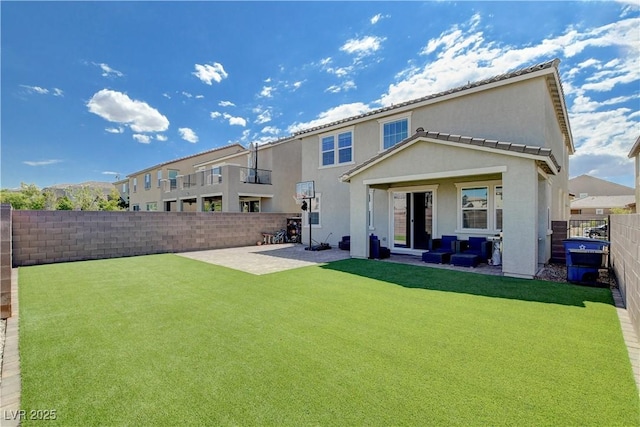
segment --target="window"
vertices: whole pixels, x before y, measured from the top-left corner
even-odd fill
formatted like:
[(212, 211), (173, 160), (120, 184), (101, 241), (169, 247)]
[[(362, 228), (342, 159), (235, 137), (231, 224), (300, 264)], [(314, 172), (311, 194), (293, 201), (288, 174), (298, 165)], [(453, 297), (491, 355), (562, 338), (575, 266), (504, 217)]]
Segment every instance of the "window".
[(122, 192), (123, 194), (127, 194), (128, 192), (128, 185), (129, 187), (128, 183), (123, 183), (122, 186)]
[(374, 197), (375, 189), (369, 189), (368, 196), (368, 224), (369, 230), (373, 230), (375, 229), (374, 224)]
[(599, 208), (595, 209), (596, 216), (597, 215), (603, 215), (604, 213), (604, 209), (600, 208)]
[(149, 190), (151, 187), (151, 173), (146, 173), (144, 176), (144, 186), (145, 190)]
[(382, 149), (385, 150), (395, 145), (408, 137), (409, 122), (409, 118), (402, 118), (402, 119), (391, 121), (386, 122), (382, 122)]
[(260, 212), (260, 199), (252, 198), (241, 198), (240, 201), (240, 212), (248, 213), (249, 212)]
[(311, 225), (317, 227), (321, 227), (321, 194), (316, 192), (315, 198), (310, 200), (310, 211), (303, 212), (303, 220), (305, 225), (308, 226), (309, 224), (309, 218), (311, 221)]
[(502, 230), (503, 226), (502, 218), (503, 212), (503, 203), (502, 190), (502, 186), (495, 186), (495, 196), (494, 200), (495, 208), (495, 230)]
[(157, 186), (159, 187), (161, 186), (162, 176), (162, 170), (158, 170), (157, 173)]
[(503, 188), (500, 181), (486, 181), (488, 182), (464, 183), (459, 183), (455, 184), (458, 189), (458, 230), (465, 231), (477, 230), (486, 233), (493, 233), (501, 231), (503, 227)]
[(488, 218), (487, 214), (488, 208), (488, 187), (476, 187), (474, 188), (463, 188), (461, 191), (462, 217), (462, 228), (467, 229), (488, 229)]
[(140, 211), (140, 209), (139, 204), (135, 204), (132, 206), (132, 210), (135, 211)]
[(169, 188), (171, 190), (175, 190), (177, 187), (177, 178), (179, 171), (177, 170), (168, 170)]
[(353, 161), (353, 133), (350, 129), (350, 131), (329, 135), (322, 136), (320, 140), (321, 158), (321, 166), (328, 166), (352, 163)]
[(158, 210), (157, 206), (157, 202), (146, 203), (146, 210), (149, 211), (156, 211)]
[(137, 192), (137, 178), (133, 178), (133, 191), (134, 193)]

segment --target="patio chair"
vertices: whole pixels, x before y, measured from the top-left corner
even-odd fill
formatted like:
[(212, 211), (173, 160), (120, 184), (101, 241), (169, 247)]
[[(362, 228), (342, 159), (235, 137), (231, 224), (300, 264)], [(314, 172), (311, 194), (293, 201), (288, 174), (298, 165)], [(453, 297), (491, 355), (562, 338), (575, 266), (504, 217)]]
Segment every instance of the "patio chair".
[(491, 257), (492, 253), (492, 242), (487, 240), (486, 237), (469, 237), (468, 241), (460, 241), (456, 242), (456, 254), (474, 255), (478, 257), (478, 262), (486, 262)]
[(422, 258), (423, 262), (441, 264), (448, 263), (452, 254), (456, 252), (456, 242), (458, 242), (457, 236), (451, 235), (443, 235), (441, 238), (429, 239), (429, 251), (422, 254)]
[(342, 236), (341, 242), (340, 240), (338, 244), (339, 249), (344, 250), (350, 250), (350, 237), (349, 235), (344, 235), (346, 236)]

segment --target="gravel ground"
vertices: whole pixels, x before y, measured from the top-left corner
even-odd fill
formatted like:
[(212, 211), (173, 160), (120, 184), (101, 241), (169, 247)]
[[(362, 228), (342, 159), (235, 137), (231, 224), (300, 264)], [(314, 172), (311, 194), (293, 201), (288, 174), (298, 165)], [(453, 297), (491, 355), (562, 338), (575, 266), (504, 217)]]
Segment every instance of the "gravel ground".
[[(536, 279), (558, 282), (568, 283), (567, 278), (567, 267), (563, 264), (546, 264), (535, 276)], [(607, 272), (608, 271), (604, 269), (600, 271), (600, 275), (598, 281), (598, 285), (608, 285), (611, 287), (617, 287), (614, 277)]]

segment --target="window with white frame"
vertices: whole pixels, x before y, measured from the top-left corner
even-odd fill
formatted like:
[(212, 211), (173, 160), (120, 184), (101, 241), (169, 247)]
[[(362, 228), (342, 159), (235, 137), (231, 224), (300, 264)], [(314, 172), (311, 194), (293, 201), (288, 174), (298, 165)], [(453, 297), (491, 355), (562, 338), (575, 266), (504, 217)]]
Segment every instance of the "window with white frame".
[(162, 170), (158, 170), (157, 173), (157, 187), (159, 187), (161, 186), (162, 178)]
[(134, 193), (137, 192), (137, 178), (133, 178), (133, 191)]
[(502, 230), (503, 226), (503, 197), (502, 186), (495, 186), (495, 196), (494, 200), (495, 212), (495, 230)]
[(383, 121), (379, 121), (381, 128), (381, 148), (383, 151), (392, 147), (409, 136), (410, 121), (410, 117), (408, 116), (399, 116)]
[(490, 182), (464, 183), (456, 183), (458, 198), (458, 226), (459, 230), (470, 231), (476, 230), (491, 233), (498, 232), (502, 229), (503, 219), (503, 195), (502, 186), (499, 181), (492, 181)]
[(374, 197), (375, 189), (369, 189), (368, 196), (368, 224), (369, 230), (373, 230), (375, 229), (374, 222)]
[(353, 163), (353, 134), (352, 130), (320, 136), (321, 166), (330, 166)]
[(321, 193), (316, 193), (314, 198), (309, 201), (311, 202), (309, 205), (310, 209), (303, 213), (303, 221), (304, 225), (309, 226), (309, 219), (310, 217), (312, 227), (321, 227)]
[(151, 187), (151, 173), (146, 173), (144, 176), (144, 186), (145, 190), (149, 190)]
[(146, 210), (149, 211), (156, 211), (158, 210), (157, 206), (157, 202), (151, 202), (146, 204)]

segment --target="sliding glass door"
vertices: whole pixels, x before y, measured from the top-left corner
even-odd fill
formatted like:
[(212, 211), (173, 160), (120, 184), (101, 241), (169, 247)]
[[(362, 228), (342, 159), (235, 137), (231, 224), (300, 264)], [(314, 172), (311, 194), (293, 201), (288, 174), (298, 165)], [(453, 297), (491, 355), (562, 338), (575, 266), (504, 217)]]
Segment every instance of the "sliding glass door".
[(391, 196), (392, 202), (391, 223), (391, 227), (393, 234), (393, 247), (401, 252), (403, 249), (412, 250), (424, 250), (428, 248), (429, 238), (433, 235), (434, 229), (434, 190), (427, 191), (393, 191)]

